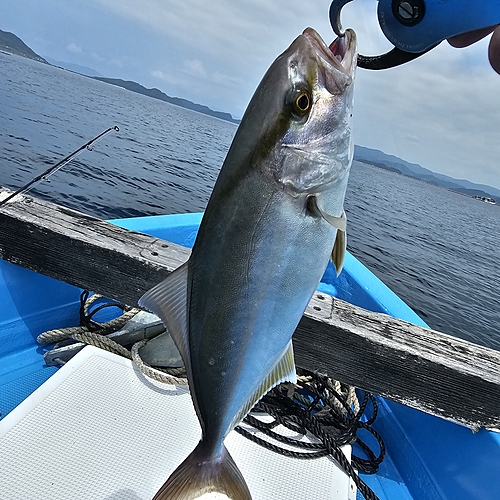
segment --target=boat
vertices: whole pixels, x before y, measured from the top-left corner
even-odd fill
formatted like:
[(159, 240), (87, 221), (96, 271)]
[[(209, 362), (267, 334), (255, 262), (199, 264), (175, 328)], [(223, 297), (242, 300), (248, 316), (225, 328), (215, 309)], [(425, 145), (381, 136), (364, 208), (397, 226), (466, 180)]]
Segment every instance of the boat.
[(476, 197), (474, 198), (489, 204), (495, 205), (497, 204), (496, 201), (489, 197), (474, 196)]
[[(131, 367), (129, 361), (107, 353), (99, 355), (95, 347), (87, 347), (61, 368), (45, 365), (43, 348), (36, 343), (36, 337), (45, 330), (78, 325), (81, 289), (0, 259), (0, 450), (0, 496), (9, 500), (20, 498), (27, 500), (77, 498), (143, 499), (126, 481), (131, 478), (150, 478), (151, 474), (161, 474), (163, 482), (168, 474), (143, 445), (157, 446), (164, 428), (153, 423), (153, 414), (164, 399), (173, 404), (189, 400), (187, 390), (175, 389), (166, 390), (145, 379)], [(375, 475), (359, 474), (380, 500), (492, 500), (500, 498), (500, 433), (481, 429), (474, 433), (468, 428), (376, 395), (378, 416), (373, 426), (384, 440), (387, 455)], [(371, 311), (385, 313), (421, 326), (427, 326), (405, 303), (351, 254), (347, 253), (343, 270), (338, 278), (330, 263), (317, 290)], [(111, 221), (116, 226), (143, 233), (187, 247), (193, 246), (202, 213), (131, 218)], [(280, 474), (270, 474), (273, 465), (265, 460), (257, 461), (261, 482), (276, 480), (312, 491), (313, 483), (325, 482), (325, 472), (321, 466), (298, 460), (289, 483), (286, 474), (291, 462), (288, 458)], [(182, 418), (183, 409), (179, 407), (178, 422), (165, 422), (165, 426), (175, 425), (182, 460), (192, 448), (189, 425), (197, 426), (196, 417)], [(120, 461), (125, 452), (123, 448), (107, 453), (108, 443), (102, 448), (101, 440), (108, 437), (134, 448), (134, 460), (126, 465)], [(104, 428), (87, 429), (99, 405), (108, 403), (118, 410), (106, 411), (98, 416)], [(132, 403), (126, 399), (124, 380), (139, 384)], [(343, 496), (332, 490), (331, 499), (356, 499), (355, 489), (352, 484)], [(57, 398), (63, 385), (71, 396), (64, 404)], [(278, 498), (290, 498), (284, 486), (274, 486)], [(155, 400), (145, 411), (143, 398)], [(328, 475), (339, 471), (327, 464)], [(114, 474), (120, 474), (121, 482), (113, 483)], [(114, 372), (125, 373), (124, 377), (113, 378)], [(102, 484), (115, 488), (110, 494)], [(38, 465), (34, 472), (30, 467), (34, 460)], [(188, 427), (188, 437), (181, 433)], [(69, 414), (74, 420), (68, 424)]]

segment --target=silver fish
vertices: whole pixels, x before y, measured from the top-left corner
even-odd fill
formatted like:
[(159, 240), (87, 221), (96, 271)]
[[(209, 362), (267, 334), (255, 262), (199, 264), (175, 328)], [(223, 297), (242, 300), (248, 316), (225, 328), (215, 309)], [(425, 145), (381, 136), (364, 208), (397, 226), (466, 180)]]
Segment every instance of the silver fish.
[(185, 363), (193, 403), (202, 428), (202, 439), (196, 448), (173, 473), (153, 500), (192, 499), (209, 492), (220, 492), (235, 500), (252, 499), (245, 480), (224, 445), (224, 438), (245, 416), (261, 397), (280, 382), (296, 380), (291, 338), (331, 256), (340, 273), (345, 252), (345, 217), (343, 205), (353, 150), (351, 134), (353, 91), (357, 54), (355, 33), (349, 30), (328, 47), (313, 29), (307, 28), (269, 68), (249, 104), (226, 158), (209, 201), (189, 260), (141, 298), (138, 304), (160, 316), (170, 332)]

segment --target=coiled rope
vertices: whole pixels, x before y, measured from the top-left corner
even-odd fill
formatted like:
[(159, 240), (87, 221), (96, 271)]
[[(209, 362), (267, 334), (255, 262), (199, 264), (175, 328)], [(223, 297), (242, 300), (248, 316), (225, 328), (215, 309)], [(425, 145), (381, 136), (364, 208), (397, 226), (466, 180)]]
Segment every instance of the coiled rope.
[[(142, 340), (132, 345), (130, 350), (105, 336), (121, 328), (141, 310), (137, 308), (132, 308), (115, 301), (111, 301), (92, 308), (93, 305), (103, 297), (98, 294), (90, 295), (90, 291), (83, 291), (80, 297), (80, 326), (52, 330), (44, 332), (37, 337), (37, 342), (41, 344), (50, 344), (72, 339), (85, 344), (94, 346), (132, 360), (141, 372), (148, 377), (163, 383), (175, 385), (187, 385), (184, 368), (155, 368), (144, 362), (139, 355), (139, 349), (146, 344), (147, 340)], [(104, 323), (96, 322), (93, 318), (97, 312), (108, 307), (118, 307), (123, 311), (123, 315)]]
[[(244, 422), (263, 433), (274, 441), (285, 444), (287, 448), (257, 436), (240, 425), (235, 430), (249, 439), (272, 451), (290, 457), (302, 459), (313, 459), (330, 455), (351, 478), (366, 500), (378, 500), (377, 496), (356, 473), (356, 469), (366, 474), (373, 474), (377, 472), (386, 452), (383, 439), (372, 426), (377, 416), (378, 408), (375, 398), (370, 393), (365, 393), (362, 404), (357, 406), (350, 401), (351, 387), (333, 381), (325, 375), (298, 368), (298, 384), (282, 384), (274, 388), (255, 405), (250, 414), (245, 417)], [(371, 434), (377, 443), (378, 453), (374, 452), (361, 438), (357, 432), (362, 429)], [(297, 434), (299, 438), (290, 438), (275, 430), (280, 424)], [(340, 448), (351, 443), (354, 447), (350, 463)], [(256, 412), (273, 417), (271, 422), (264, 421), (256, 417)], [(313, 435), (318, 442), (302, 441), (300, 437)], [(369, 402), (372, 409), (370, 418), (365, 417)], [(360, 448), (365, 457), (354, 454), (356, 446)], [(340, 384), (340, 391), (336, 389)]]

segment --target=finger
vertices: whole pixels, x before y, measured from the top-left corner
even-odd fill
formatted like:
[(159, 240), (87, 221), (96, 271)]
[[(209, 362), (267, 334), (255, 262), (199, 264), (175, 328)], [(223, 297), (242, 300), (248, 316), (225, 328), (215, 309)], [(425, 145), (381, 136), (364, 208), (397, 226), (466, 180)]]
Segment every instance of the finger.
[(462, 48), (470, 45), (480, 40), (488, 35), (496, 29), (497, 25), (483, 28), (473, 31), (465, 33), (448, 38), (448, 43), (456, 48)]
[(495, 30), (491, 38), (488, 51), (489, 60), (491, 65), (496, 72), (500, 74), (500, 25)]

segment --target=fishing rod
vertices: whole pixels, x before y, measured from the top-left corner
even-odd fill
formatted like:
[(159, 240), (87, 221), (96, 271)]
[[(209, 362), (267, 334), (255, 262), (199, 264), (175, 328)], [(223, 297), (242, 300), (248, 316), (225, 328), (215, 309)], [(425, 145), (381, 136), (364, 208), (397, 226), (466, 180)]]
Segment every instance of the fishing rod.
[(86, 143), (56, 164), (49, 168), (29, 182), (24, 186), (13, 193), (6, 198), (0, 201), (0, 207), (16, 196), (26, 193), (38, 184), (46, 180), (57, 171), (66, 165), (80, 154), (86, 149), (90, 151), (92, 150), (91, 146), (94, 145), (113, 131), (119, 131), (119, 126), (112, 126)]

